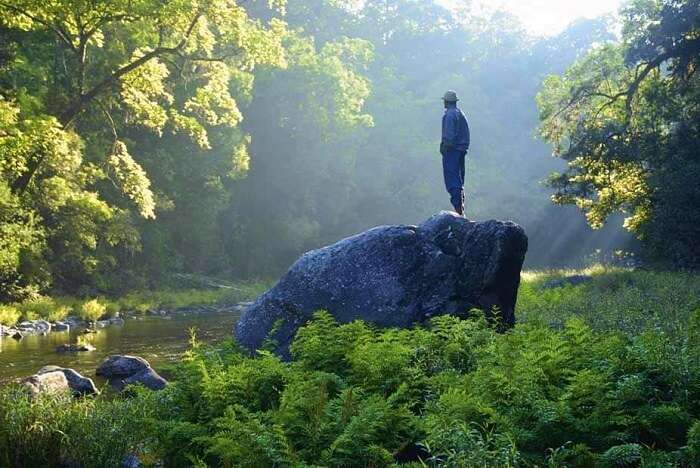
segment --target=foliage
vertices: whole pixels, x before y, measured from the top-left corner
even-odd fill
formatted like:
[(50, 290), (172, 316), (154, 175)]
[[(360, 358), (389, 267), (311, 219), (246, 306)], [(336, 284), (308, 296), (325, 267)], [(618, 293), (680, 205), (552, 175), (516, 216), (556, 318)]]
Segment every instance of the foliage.
[(91, 322), (95, 321), (102, 317), (105, 313), (107, 309), (106, 305), (102, 303), (97, 299), (93, 299), (83, 303), (80, 308), (79, 312), (79, 316), (85, 320)]
[(17, 309), (22, 312), (22, 317), (27, 320), (33, 320), (41, 318), (51, 321), (55, 321), (63, 319), (72, 312), (73, 308), (65, 299), (56, 299), (40, 296), (25, 301), (16, 305)]
[[(693, 466), (697, 464), (700, 408), (699, 309), (685, 308), (665, 318), (680, 325), (666, 327), (675, 334), (663, 332), (652, 321), (631, 327), (613, 325), (607, 329), (580, 305), (576, 291), (585, 289), (609, 300), (588, 305), (604, 315), (622, 317), (638, 306), (633, 295), (625, 295), (627, 280), (659, 289), (664, 281), (678, 295), (693, 297), (697, 283), (681, 274), (637, 272), (596, 270), (593, 284), (559, 288), (563, 296), (552, 299), (552, 313), (564, 321), (555, 328), (538, 322), (540, 312), (527, 291), (521, 310), (521, 323), (507, 333), (496, 333), (478, 313), (466, 320), (448, 316), (436, 317), (427, 325), (410, 329), (377, 329), (359, 321), (340, 325), (326, 312), (320, 312), (299, 331), (291, 347), (291, 362), (285, 362), (263, 350), (253, 357), (230, 342), (211, 349), (192, 340), (192, 347), (172, 369), (171, 385), (156, 394), (140, 393), (128, 400), (99, 398), (67, 403), (16, 402), (17, 397), (8, 387), (0, 400), (0, 415), (7, 415), (0, 426), (0, 441), (25, 449), (31, 440), (32, 460), (42, 461), (69, 451), (77, 459), (89, 459), (84, 447), (93, 447), (94, 457), (138, 454), (144, 462), (172, 466), (434, 466)], [(123, 430), (121, 416), (128, 413), (138, 434), (100, 440), (101, 422), (82, 442), (72, 438), (77, 430), (62, 419), (107, 418), (118, 433)], [(69, 444), (56, 444), (52, 429), (68, 427)], [(524, 284), (539, 288), (542, 280), (557, 273), (526, 278)], [(39, 426), (27, 415), (49, 414)], [(148, 408), (141, 414), (130, 414), (131, 408)]]
[(694, 240), (698, 235), (697, 219), (700, 196), (697, 181), (700, 174), (696, 150), (700, 136), (698, 101), (700, 88), (696, 72), (700, 55), (700, 3), (696, 0), (631, 1), (621, 12), (624, 20), (622, 43), (600, 45), (572, 66), (561, 76), (548, 77), (538, 98), (542, 136), (554, 145), (555, 154), (567, 162), (566, 172), (552, 174), (548, 183), (557, 190), (552, 200), (560, 204), (572, 204), (584, 211), (592, 227), (600, 227), (612, 213), (620, 212), (625, 214), (624, 226), (642, 239), (652, 257), (669, 264), (692, 268), (700, 265), (700, 253)]
[[(149, 223), (140, 219), (154, 219), (159, 212), (171, 211), (178, 196), (170, 198), (154, 187), (148, 167), (150, 149), (167, 137), (176, 155), (185, 140), (190, 147), (178, 156), (190, 158), (193, 150), (201, 157), (213, 152), (217, 171), (205, 171), (210, 189), (215, 189), (214, 177), (235, 179), (247, 171), (249, 136), (239, 129), (243, 116), (239, 106), (249, 99), (256, 66), (285, 67), (287, 62), (284, 42), (290, 35), (280, 17), (284, 14), (284, 1), (247, 7), (268, 18), (254, 17), (242, 5), (230, 0), (170, 2), (165, 8), (161, 2), (146, 1), (133, 5), (62, 1), (50, 4), (25, 0), (18, 2), (0, 2), (0, 17), (3, 52), (0, 64), (0, 144), (4, 158), (0, 164), (0, 300), (23, 299), (51, 287), (78, 294), (113, 292), (121, 283), (128, 289), (147, 286), (144, 272), (134, 255), (141, 251)], [(185, 179), (192, 175), (182, 166), (176, 170)], [(356, 110), (336, 109), (351, 119)], [(221, 166), (228, 166), (228, 176), (217, 175)], [(343, 64), (337, 63), (338, 79), (342, 78)], [(345, 106), (361, 106), (361, 102), (339, 103)], [(162, 165), (151, 170), (171, 172)], [(161, 264), (162, 269), (174, 268), (172, 264)]]
[(20, 311), (16, 308), (10, 305), (0, 305), (0, 325), (10, 326), (15, 324), (19, 319), (21, 315)]

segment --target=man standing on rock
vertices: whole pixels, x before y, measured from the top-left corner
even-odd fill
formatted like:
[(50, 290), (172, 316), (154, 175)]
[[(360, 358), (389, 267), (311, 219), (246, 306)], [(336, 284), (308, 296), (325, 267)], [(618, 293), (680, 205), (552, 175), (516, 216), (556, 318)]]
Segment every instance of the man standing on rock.
[(456, 212), (462, 217), (465, 212), (465, 201), (463, 188), (465, 177), (465, 157), (470, 145), (470, 134), (467, 119), (457, 105), (458, 98), (454, 91), (447, 91), (443, 97), (445, 110), (442, 120), (442, 138), (440, 146), (442, 157), (444, 180), (447, 191), (450, 195), (451, 202)]

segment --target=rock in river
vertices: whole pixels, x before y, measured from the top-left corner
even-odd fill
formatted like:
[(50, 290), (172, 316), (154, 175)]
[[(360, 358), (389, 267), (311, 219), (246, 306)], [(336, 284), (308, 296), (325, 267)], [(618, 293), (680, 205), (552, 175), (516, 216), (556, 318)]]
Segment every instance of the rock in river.
[(24, 334), (45, 334), (50, 332), (52, 327), (48, 321), (44, 320), (34, 320), (30, 321), (25, 321), (18, 323), (17, 328)]
[(24, 386), (29, 392), (32, 397), (38, 397), (42, 395), (56, 395), (69, 394), (70, 390), (69, 384), (67, 379), (63, 372), (56, 370), (43, 373), (38, 373), (27, 378), (23, 382)]
[(155, 372), (147, 361), (141, 357), (124, 355), (115, 355), (109, 357), (103, 361), (96, 371), (96, 375), (106, 377), (111, 385), (120, 390), (130, 384), (140, 384), (152, 390), (160, 390), (166, 386), (167, 381)]
[(522, 228), (511, 222), (495, 221), (473, 222), (449, 212), (440, 212), (418, 226), (404, 225), (380, 226), (323, 248), (306, 253), (298, 260), (273, 288), (261, 296), (244, 311), (235, 328), (237, 342), (251, 350), (258, 349), (280, 318), (281, 324), (273, 335), (283, 356), (288, 356), (288, 347), (298, 328), (308, 321), (316, 310), (328, 310), (341, 324), (359, 319), (381, 326), (407, 327), (440, 314), (466, 315), (471, 308), (481, 308), (489, 315), (495, 306), (505, 327), (515, 323), (515, 305), (521, 269), (527, 247), (527, 238)]
[(66, 322), (61, 321), (57, 321), (52, 324), (52, 331), (59, 332), (70, 331), (70, 324)]
[(73, 352), (88, 352), (95, 351), (96, 348), (90, 344), (86, 343), (69, 343), (60, 345), (56, 348), (56, 352), (60, 353)]
[(68, 385), (73, 394), (79, 396), (99, 394), (100, 392), (95, 385), (92, 379), (85, 377), (73, 369), (67, 368), (63, 368), (58, 366), (48, 365), (50, 366), (45, 366), (37, 372), (37, 375), (46, 374), (54, 372), (62, 372), (68, 383)]

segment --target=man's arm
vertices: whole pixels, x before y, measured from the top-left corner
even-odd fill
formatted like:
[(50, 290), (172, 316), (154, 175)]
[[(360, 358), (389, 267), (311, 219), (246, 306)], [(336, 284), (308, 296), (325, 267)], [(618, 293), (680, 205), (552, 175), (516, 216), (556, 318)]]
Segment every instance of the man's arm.
[(468, 121), (466, 118), (466, 116), (463, 116), (465, 124), (466, 130), (466, 149), (468, 150), (470, 146), (470, 131), (468, 123)]

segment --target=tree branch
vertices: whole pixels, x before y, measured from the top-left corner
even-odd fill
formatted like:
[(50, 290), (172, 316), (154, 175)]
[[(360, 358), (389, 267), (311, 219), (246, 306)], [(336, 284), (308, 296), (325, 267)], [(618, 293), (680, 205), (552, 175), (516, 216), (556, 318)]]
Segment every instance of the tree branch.
[(0, 6), (8, 9), (26, 17), (48, 28), (54, 32), (61, 40), (63, 42), (73, 50), (75, 50), (75, 46), (64, 31), (58, 27), (34, 15), (33, 15), (22, 9), (2, 1), (0, 1)]
[[(192, 19), (180, 41), (174, 47), (158, 47), (141, 57), (120, 68), (99, 82), (88, 91), (80, 96), (66, 111), (59, 115), (59, 121), (65, 129), (69, 127), (86, 106), (107, 89), (118, 83), (123, 76), (158, 56), (171, 53), (177, 53), (185, 47), (198, 21), (202, 16), (202, 12), (197, 12)], [(26, 190), (35, 174), (45, 158), (45, 154), (38, 157), (27, 169), (23, 174), (12, 183), (11, 190), (15, 193), (22, 193)], [(5, 6), (19, 12), (19, 10), (0, 1), (0, 6)], [(75, 50), (74, 45), (70, 44), (71, 48)], [(44, 22), (40, 23), (48, 25)]]
[(192, 20), (183, 37), (178, 44), (173, 47), (158, 47), (139, 58), (120, 68), (107, 77), (102, 80), (85, 93), (80, 95), (77, 101), (59, 116), (59, 121), (65, 126), (69, 126), (86, 105), (108, 88), (119, 82), (122, 77), (128, 73), (138, 68), (152, 59), (160, 56), (166, 54), (179, 52), (186, 44), (197, 22), (201, 16), (199, 12)]

